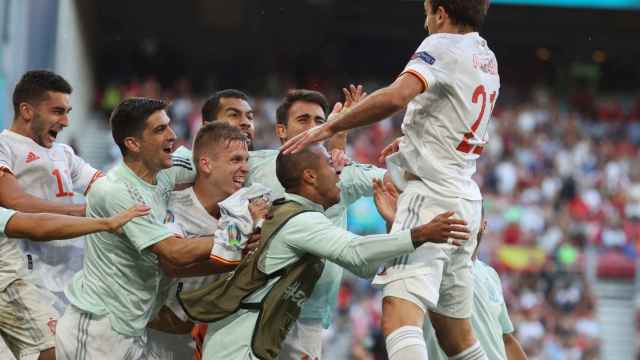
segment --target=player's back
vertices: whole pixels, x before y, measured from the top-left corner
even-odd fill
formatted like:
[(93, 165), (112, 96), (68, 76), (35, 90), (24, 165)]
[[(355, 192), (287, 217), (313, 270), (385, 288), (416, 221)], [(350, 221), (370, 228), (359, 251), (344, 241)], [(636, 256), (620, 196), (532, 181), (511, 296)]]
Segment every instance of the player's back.
[(480, 191), (472, 178), (476, 168), (476, 160), (482, 152), (487, 141), (487, 129), (492, 110), (498, 95), (500, 84), (497, 61), (484, 39), (476, 32), (464, 34), (434, 34), (425, 39), (412, 58), (405, 70), (426, 82), (428, 90), (414, 98), (408, 106), (403, 125), (404, 140), (401, 146), (405, 161), (399, 165), (422, 178), (431, 189), (445, 196), (452, 196), (475, 200), (481, 199)]

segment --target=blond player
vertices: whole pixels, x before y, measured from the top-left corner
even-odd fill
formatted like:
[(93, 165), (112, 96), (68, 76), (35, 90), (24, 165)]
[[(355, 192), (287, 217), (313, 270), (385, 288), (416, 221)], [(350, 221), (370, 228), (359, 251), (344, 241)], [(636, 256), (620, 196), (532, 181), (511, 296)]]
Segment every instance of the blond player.
[[(220, 272), (233, 270), (239, 262), (242, 249), (229, 244), (229, 236), (221, 236), (235, 231), (234, 224), (225, 227), (220, 203), (227, 200), (239, 200), (234, 196), (239, 195), (248, 173), (248, 142), (240, 130), (220, 121), (207, 124), (201, 128), (195, 138), (193, 154), (196, 177), (194, 185), (185, 189), (172, 192), (169, 198), (169, 211), (166, 223), (173, 232), (187, 238), (199, 237), (208, 235), (213, 236), (215, 240), (211, 258), (207, 261), (192, 267), (189, 271), (207, 272), (207, 268)], [(216, 275), (183, 278), (173, 287), (163, 310), (163, 315), (178, 318), (175, 322), (180, 325), (174, 330), (161, 325), (162, 321), (154, 321), (151, 325), (161, 331), (152, 330), (148, 332), (152, 349), (164, 360), (193, 358), (194, 346), (189, 335), (179, 335), (191, 333), (191, 327), (187, 322), (188, 318), (179, 304), (175, 295), (178, 287), (184, 290), (191, 290), (205, 286), (217, 277)], [(251, 213), (255, 219), (266, 215), (266, 203), (250, 205)]]
[[(407, 107), (402, 127), (404, 136), (397, 140), (383, 151), (397, 185), (405, 189), (399, 200), (397, 216), (392, 231), (397, 231), (426, 222), (444, 210), (454, 209), (459, 217), (467, 221), (472, 234), (479, 233), (481, 213), (481, 193), (472, 178), (476, 168), (476, 160), (481, 154), (487, 141), (487, 127), (500, 85), (496, 58), (484, 39), (477, 32), (485, 17), (488, 6), (487, 0), (427, 0), (424, 4), (426, 16), (425, 28), (432, 34), (424, 40), (394, 84), (377, 91), (345, 113), (338, 114), (334, 120), (301, 134), (284, 145), (284, 152), (299, 150), (309, 143), (325, 139), (338, 132), (373, 123)], [(428, 310), (442, 348), (449, 357), (455, 359), (486, 359), (485, 354), (475, 337), (469, 320), (473, 298), (472, 266), (471, 255), (476, 245), (475, 236), (458, 250), (447, 244), (442, 245), (426, 244), (410, 255), (397, 259), (374, 279), (374, 283), (383, 287), (383, 330), (390, 359), (427, 359), (427, 353), (422, 331), (424, 317)]]

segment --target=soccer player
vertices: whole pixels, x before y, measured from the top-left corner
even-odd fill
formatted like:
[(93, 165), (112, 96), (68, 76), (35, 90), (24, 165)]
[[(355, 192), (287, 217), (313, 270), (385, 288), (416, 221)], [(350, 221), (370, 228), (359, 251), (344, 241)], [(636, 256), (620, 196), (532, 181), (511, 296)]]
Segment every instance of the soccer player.
[[(477, 337), (488, 358), (498, 360), (524, 360), (528, 359), (519, 342), (513, 333), (514, 331), (503, 296), (500, 278), (494, 269), (477, 258), (479, 246), (483, 234), (486, 229), (486, 222), (483, 217), (481, 228), (478, 237), (478, 244), (472, 258), (474, 262), (472, 271), (473, 275), (474, 287), (473, 305), (471, 319), (472, 326)], [(438, 344), (434, 331), (430, 323), (426, 323), (425, 328), (428, 353), (430, 360), (447, 360), (446, 356)]]
[(96, 233), (87, 237), (83, 270), (75, 275), (65, 292), (70, 301), (59, 323), (56, 335), (56, 356), (58, 360), (81, 358), (94, 359), (153, 358), (147, 346), (146, 326), (166, 301), (171, 276), (185, 276), (182, 271), (190, 265), (207, 260), (210, 256), (213, 240), (210, 236), (187, 239), (176, 236), (164, 225), (170, 193), (179, 183), (192, 183), (195, 176), (190, 160), (172, 153), (176, 137), (170, 126), (170, 120), (166, 113), (167, 102), (145, 98), (133, 98), (122, 101), (113, 112), (110, 119), (113, 138), (123, 154), (123, 160), (92, 188), (87, 197), (87, 217), (107, 217), (140, 202), (150, 207), (152, 211), (148, 216), (137, 218), (123, 226), (123, 234)]
[[(197, 174), (194, 185), (183, 190), (171, 192), (169, 203), (168, 223), (175, 232), (187, 238), (215, 234), (220, 228), (221, 209), (218, 204), (242, 188), (248, 173), (248, 139), (240, 130), (226, 123), (217, 121), (204, 125), (196, 136), (193, 147), (193, 156)], [(163, 359), (184, 359), (193, 357), (193, 348), (190, 336), (178, 336), (166, 334), (151, 330), (149, 339), (155, 352), (160, 354)], [(241, 255), (238, 249), (230, 247), (224, 242), (217, 241), (212, 258), (195, 266), (204, 268), (208, 267), (215, 268), (219, 271), (226, 269), (231, 270), (239, 263), (238, 259)], [(189, 321), (178, 302), (175, 295), (177, 286), (174, 286), (167, 301), (164, 315), (178, 318), (177, 323)], [(217, 277), (214, 275), (181, 279), (181, 289), (190, 290), (204, 286)], [(266, 203), (252, 204), (249, 208), (256, 218), (266, 215)], [(162, 331), (181, 332), (160, 326), (157, 328)], [(191, 333), (190, 326), (183, 326), (183, 333)]]
[(240, 129), (247, 137), (249, 141), (249, 150), (253, 150), (253, 144), (255, 136), (254, 112), (248, 101), (248, 95), (239, 90), (233, 89), (226, 89), (217, 92), (206, 100), (202, 108), (202, 118), (203, 124), (209, 123), (217, 120), (225, 122)]
[(500, 87), (497, 60), (484, 39), (477, 33), (486, 15), (488, 4), (487, 0), (426, 0), (424, 4), (426, 15), (425, 28), (431, 35), (424, 40), (394, 83), (375, 92), (348, 111), (337, 114), (335, 118), (290, 140), (282, 149), (286, 152), (299, 150), (307, 144), (325, 139), (338, 132), (377, 122), (408, 106), (402, 126), (404, 135), (382, 151), (389, 166), (396, 169), (394, 182), (405, 190), (399, 198), (398, 213), (392, 231), (397, 231), (427, 221), (444, 209), (454, 209), (457, 215), (469, 223), (472, 239), (458, 250), (446, 244), (426, 244), (410, 255), (395, 260), (373, 279), (375, 284), (383, 287), (383, 307), (382, 326), (390, 359), (427, 359), (427, 354), (422, 332), (423, 319), (428, 310), (442, 348), (451, 359), (482, 359), (487, 358), (473, 334), (470, 320), (473, 298), (471, 257), (480, 225), (481, 193), (472, 178), (476, 168), (476, 162), (487, 142), (487, 127)]
[[(303, 306), (301, 316), (290, 332), (282, 347), (280, 359), (298, 360), (306, 356), (310, 359), (322, 358), (322, 331), (330, 326), (337, 304), (337, 297), (343, 273), (343, 268), (329, 261), (325, 265), (321, 279), (317, 283), (311, 297)], [(326, 98), (320, 92), (300, 89), (290, 91), (278, 108), (276, 114), (276, 133), (283, 143), (287, 140), (304, 131), (324, 122), (329, 108)], [(374, 179), (385, 179), (386, 170), (353, 162), (345, 166), (340, 166), (340, 182), (341, 196), (340, 201), (326, 211), (328, 218), (337, 226), (343, 229), (347, 229), (347, 207), (363, 197), (373, 195), (372, 183)], [(260, 183), (272, 189), (274, 199), (283, 197), (285, 191), (275, 173), (278, 150), (260, 150), (252, 152), (249, 159), (250, 169), (247, 184)], [(345, 108), (347, 109), (366, 95), (360, 86), (351, 86), (349, 90), (343, 89), (345, 96)], [(342, 110), (339, 105), (333, 109)]]
[[(0, 206), (24, 212), (43, 212), (84, 216), (84, 205), (72, 202), (75, 192), (86, 194), (93, 182), (102, 174), (77, 156), (70, 146), (55, 142), (57, 136), (69, 123), (71, 86), (65, 79), (54, 73), (42, 69), (25, 73), (15, 87), (13, 94), (14, 117), (11, 128), (0, 132), (0, 169), (5, 175), (0, 180)], [(82, 268), (83, 244), (82, 239), (50, 242), (31, 242), (26, 239), (10, 239), (19, 243), (27, 259), (15, 259), (15, 264), (28, 263), (28, 271), (20, 270), (23, 275), (28, 273), (30, 281), (52, 292), (58, 298), (53, 305), (60, 311), (67, 302), (63, 293), (64, 287), (70, 281), (73, 274)], [(4, 273), (0, 277), (0, 289), (4, 287), (15, 278)]]
[[(451, 219), (452, 212), (439, 215), (428, 224), (390, 234), (366, 236), (355, 235), (334, 224), (324, 212), (340, 202), (341, 192), (337, 185), (339, 178), (336, 170), (332, 165), (329, 155), (323, 147), (315, 145), (305, 149), (299, 153), (292, 155), (279, 154), (276, 161), (276, 171), (278, 179), (285, 189), (285, 199), (299, 204), (308, 211), (292, 216), (268, 239), (261, 239), (269, 242), (257, 263), (261, 265), (260, 270), (267, 274), (271, 274), (299, 260), (306, 254), (311, 254), (343, 266), (361, 276), (369, 276), (379, 263), (399, 255), (409, 253), (426, 241), (441, 242), (453, 237), (464, 241), (468, 236), (468, 231), (461, 220)], [(253, 333), (259, 312), (242, 308), (220, 321), (210, 323), (204, 346), (204, 360), (226, 359), (255, 359), (252, 349), (252, 337), (261, 335)], [(257, 290), (246, 297), (242, 302), (249, 303), (260, 303), (267, 292), (275, 282), (270, 280), (263, 288)]]

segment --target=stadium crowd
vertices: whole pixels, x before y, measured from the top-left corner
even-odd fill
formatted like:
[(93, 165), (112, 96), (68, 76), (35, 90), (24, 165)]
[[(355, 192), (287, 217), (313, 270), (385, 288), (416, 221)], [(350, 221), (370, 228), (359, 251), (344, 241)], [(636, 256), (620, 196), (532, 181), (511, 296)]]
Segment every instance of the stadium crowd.
[[(635, 166), (640, 138), (640, 99), (613, 97), (599, 101), (584, 92), (558, 102), (546, 89), (535, 88), (526, 101), (505, 100), (496, 105), (490, 129), (490, 143), (480, 160), (475, 178), (483, 191), (488, 223), (480, 257), (495, 267), (501, 275), (505, 298), (518, 336), (530, 359), (597, 359), (600, 330), (595, 318), (595, 300), (589, 285), (593, 277), (586, 265), (589, 252), (604, 253), (615, 252), (635, 260), (640, 240), (640, 169)], [(351, 353), (356, 359), (378, 359), (373, 354), (384, 354), (384, 340), (380, 332), (381, 296), (364, 280), (346, 276), (340, 293), (339, 314), (326, 339), (334, 358)], [(138, 96), (170, 99), (173, 127), (183, 143), (190, 144), (201, 123), (200, 109), (204, 98), (195, 94), (188, 79), (178, 80), (174, 86), (163, 87), (153, 78), (108, 85), (97, 95), (96, 106), (107, 114), (125, 97)], [(348, 154), (359, 162), (376, 164), (379, 151), (400, 133), (401, 113), (383, 122), (349, 134)], [(256, 122), (255, 149), (277, 147), (280, 143), (273, 133), (275, 110), (281, 98), (274, 96), (259, 96), (252, 99)], [(331, 99), (338, 100), (336, 89), (320, 88), (312, 83), (308, 86), (323, 91)], [(376, 227), (359, 226), (361, 232), (376, 232)], [(367, 221), (350, 215), (350, 226), (357, 227), (353, 222)]]

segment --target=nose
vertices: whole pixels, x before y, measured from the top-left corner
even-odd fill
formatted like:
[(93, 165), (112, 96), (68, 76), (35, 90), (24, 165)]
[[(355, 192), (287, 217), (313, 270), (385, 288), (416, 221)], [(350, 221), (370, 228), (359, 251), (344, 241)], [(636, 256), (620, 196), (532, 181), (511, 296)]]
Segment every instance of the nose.
[(70, 126), (69, 125), (70, 120), (70, 116), (67, 112), (66, 114), (60, 117), (58, 122), (61, 126), (66, 127)]
[(249, 165), (248, 161), (244, 161), (241, 166), (240, 169), (245, 174), (249, 172)]
[(171, 127), (167, 127), (168, 131), (168, 140), (173, 141), (175, 141), (177, 137), (176, 138), (176, 134)]
[(248, 119), (247, 115), (243, 115), (241, 118), (240, 124), (240, 128), (243, 130), (248, 130), (252, 128), (253, 124), (249, 118)]

